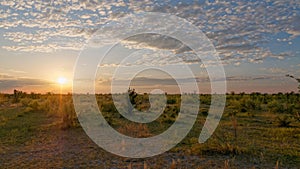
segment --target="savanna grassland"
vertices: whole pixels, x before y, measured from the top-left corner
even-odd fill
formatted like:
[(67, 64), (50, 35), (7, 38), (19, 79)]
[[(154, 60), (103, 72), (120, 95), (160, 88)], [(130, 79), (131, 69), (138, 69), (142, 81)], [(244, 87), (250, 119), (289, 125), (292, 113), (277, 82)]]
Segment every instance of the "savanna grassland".
[[(74, 109), (71, 95), (45, 94), (27, 94), (16, 90), (14, 94), (0, 94), (0, 168), (172, 168), (187, 168), (191, 169), (202, 168), (299, 168), (300, 164), (300, 95), (294, 93), (262, 94), (258, 93), (246, 94), (227, 94), (227, 100), (225, 110), (218, 127), (212, 137), (202, 144), (198, 144), (198, 138), (208, 113), (211, 99), (211, 95), (198, 95), (201, 102), (197, 119), (193, 128), (185, 139), (175, 147), (164, 154), (149, 158), (141, 159), (132, 159), (119, 157), (109, 153), (100, 148), (85, 134), (78, 121)], [(110, 125), (121, 133), (134, 137), (150, 137), (161, 133), (173, 124), (180, 111), (180, 95), (167, 94), (167, 104), (162, 115), (151, 123), (141, 124), (131, 122), (118, 113), (110, 94), (100, 94), (96, 96), (99, 108)], [(147, 111), (150, 106), (148, 94), (138, 94), (132, 101), (136, 110)]]

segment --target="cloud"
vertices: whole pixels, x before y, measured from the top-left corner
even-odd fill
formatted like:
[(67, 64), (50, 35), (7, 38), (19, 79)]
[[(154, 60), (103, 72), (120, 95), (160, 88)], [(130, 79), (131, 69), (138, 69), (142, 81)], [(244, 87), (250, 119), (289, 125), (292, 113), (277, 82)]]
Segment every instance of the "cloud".
[[(176, 80), (172, 78), (161, 78), (155, 77), (157, 78), (151, 77), (137, 77), (131, 80), (131, 85), (134, 86), (155, 86), (160, 85), (165, 86), (163, 85), (174, 86), (178, 86), (177, 82), (184, 84), (192, 83), (196, 81), (198, 84), (205, 83), (222, 81), (233, 82), (240, 82), (244, 81), (246, 82), (264, 80), (274, 80), (283, 79), (285, 78), (284, 74), (283, 76), (267, 75), (262, 75), (258, 76), (230, 76), (225, 78), (227, 79), (219, 78), (213, 79), (209, 79), (209, 77), (195, 77), (177, 78)], [(121, 79), (114, 79), (114, 85), (125, 85), (127, 84), (127, 80)], [(104, 79), (99, 79), (98, 82), (99, 85), (111, 85), (111, 78), (110, 80)]]
[(60, 42), (63, 44), (40, 44), (16, 46), (2, 46), (2, 48), (7, 50), (10, 51), (15, 51), (32, 52), (49, 53), (51, 53), (60, 50), (73, 50), (78, 51), (82, 49), (84, 45), (84, 43), (71, 43), (73, 42), (66, 43), (68, 42), (64, 43)]
[(149, 33), (147, 34), (141, 34), (129, 37), (129, 38), (123, 40), (122, 43), (124, 45), (128, 48), (143, 49), (145, 48), (155, 50), (162, 50), (160, 49), (166, 50), (170, 50), (174, 52), (175, 53), (182, 53), (187, 51), (191, 51), (191, 49), (180, 41), (174, 38), (164, 35), (154, 34)]
[(284, 76), (272, 75), (262, 75), (258, 76), (234, 76), (226, 77), (226, 80), (229, 81), (247, 81), (262, 80), (267, 80), (282, 79), (284, 78)]
[[(114, 1), (106, 0), (102, 1), (92, 0), (86, 0), (80, 1), (76, 0), (68, 1), (59, 0), (53, 1), (45, 1), (5, 0), (0, 2), (1, 23), (0, 28), (4, 30), (4, 39), (11, 42), (9, 45), (3, 43), (2, 48), (11, 51), (38, 52), (52, 52), (56, 50), (80, 50), (79, 44), (85, 44), (97, 29), (110, 21), (117, 20), (128, 13), (145, 11), (152, 12), (163, 12), (173, 14), (186, 19), (203, 31), (210, 39), (215, 46), (225, 64), (237, 64), (243, 62), (261, 62), (268, 57), (282, 59), (295, 55), (292, 53), (282, 52), (283, 55), (274, 53), (264, 45), (267, 43), (278, 39), (283, 43), (287, 43), (300, 36), (300, 18), (299, 14), (300, 4), (299, 0), (284, 1), (280, 0), (268, 1), (200, 1), (194, 2), (148, 1)], [(172, 50), (177, 54), (187, 52), (191, 52), (189, 48), (175, 39), (153, 35), (152, 37), (148, 36), (143, 39), (140, 37), (132, 37), (123, 41), (132, 46), (143, 48), (148, 48), (154, 50)], [(274, 36), (280, 33), (285, 33), (288, 35), (281, 39)]]
[(30, 86), (32, 87), (37, 86), (41, 86), (45, 85), (54, 84), (50, 82), (45, 80), (40, 79), (36, 79), (23, 77), (16, 77), (8, 75), (2, 74), (0, 74), (0, 90), (8, 90), (16, 88), (21, 88)]
[(20, 70), (11, 69), (7, 70), (13, 73), (15, 73), (22, 74), (27, 73), (27, 72)]
[(267, 71), (267, 72), (275, 74), (286, 74), (288, 71), (281, 68), (273, 67), (269, 68), (262, 68), (261, 70)]
[(3, 79), (9, 79), (14, 77), (6, 74), (0, 74), (0, 80)]

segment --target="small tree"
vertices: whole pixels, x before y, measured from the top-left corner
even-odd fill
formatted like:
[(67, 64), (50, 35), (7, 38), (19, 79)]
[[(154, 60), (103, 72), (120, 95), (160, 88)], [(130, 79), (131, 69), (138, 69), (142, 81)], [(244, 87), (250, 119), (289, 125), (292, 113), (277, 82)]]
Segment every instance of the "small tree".
[(18, 103), (20, 101), (20, 97), (22, 93), (22, 91), (17, 91), (19, 90), (14, 89), (13, 99), (13, 103)]
[(238, 125), (237, 120), (237, 115), (238, 111), (235, 110), (229, 114), (231, 117), (232, 124), (234, 131), (234, 135), (236, 141), (237, 139), (237, 129)]
[(129, 87), (128, 91), (130, 102), (132, 105), (136, 105), (135, 97), (136, 99), (137, 96), (137, 92), (136, 94), (135, 89), (130, 89)]
[(128, 109), (128, 113), (132, 113), (133, 109), (136, 105), (136, 101), (135, 99), (137, 96), (137, 92), (136, 94), (135, 89), (130, 89), (129, 87), (128, 92), (129, 98), (129, 102), (127, 103)]

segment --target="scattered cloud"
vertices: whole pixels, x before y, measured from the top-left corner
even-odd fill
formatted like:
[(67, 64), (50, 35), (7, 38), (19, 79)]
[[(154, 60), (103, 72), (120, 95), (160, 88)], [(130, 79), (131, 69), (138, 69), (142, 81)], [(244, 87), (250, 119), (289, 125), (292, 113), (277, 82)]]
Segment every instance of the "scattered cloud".
[(13, 73), (15, 73), (22, 74), (27, 73), (27, 72), (20, 70), (11, 69), (7, 70)]
[(273, 67), (269, 68), (262, 68), (261, 70), (267, 71), (267, 72), (275, 74), (286, 74), (288, 71), (281, 68)]
[[(164, 78), (144, 77), (137, 77), (131, 80), (131, 85), (136, 86), (141, 86), (162, 85), (173, 85), (178, 86), (177, 82), (182, 83), (180, 84), (192, 83), (196, 81), (198, 83), (208, 83), (212, 81), (216, 82), (221, 81), (225, 81), (229, 82), (232, 81), (236, 82), (247, 81), (271, 80), (282, 79), (285, 77), (283, 76), (266, 75), (263, 75), (259, 76), (232, 76), (226, 77), (226, 79), (221, 78), (215, 79), (209, 79), (209, 77), (181, 78), (174, 80), (176, 79), (170, 78)], [(98, 82), (99, 85), (110, 85), (112, 80), (110, 79), (99, 79)], [(115, 85), (123, 85), (127, 84), (127, 80), (121, 79), (113, 79)]]
[[(118, 1), (103, 0), (105, 1), (90, 0), (78, 1), (79, 0), (65, 1), (62, 0), (48, 1), (5, 0), (0, 2), (0, 19), (1, 23), (0, 28), (4, 30), (3, 38), (11, 42), (9, 45), (3, 43), (2, 48), (11, 51), (38, 52), (52, 52), (58, 50), (80, 50), (81, 48), (99, 27), (104, 25), (110, 21), (114, 21), (128, 13), (144, 11), (170, 13), (186, 19), (203, 31), (209, 38), (215, 46), (222, 60), (227, 64), (233, 64), (238, 65), (243, 62), (259, 63), (268, 58), (284, 59), (295, 54), (284, 52), (278, 55), (263, 45), (271, 41), (279, 41), (282, 43), (292, 44), (292, 40), (300, 36), (300, 18), (299, 14), (300, 4), (299, 0), (284, 1), (280, 0), (268, 1), (203, 1), (191, 2), (151, 1), (147, 0), (142, 2), (134, 1), (127, 2), (122, 0)], [(190, 52), (190, 48), (174, 39), (156, 35), (142, 39), (139, 37), (131, 37), (123, 41), (132, 46), (143, 48), (148, 48), (153, 50), (160, 49), (173, 50), (176, 54)], [(283, 38), (277, 38), (274, 36), (280, 33), (288, 34)]]

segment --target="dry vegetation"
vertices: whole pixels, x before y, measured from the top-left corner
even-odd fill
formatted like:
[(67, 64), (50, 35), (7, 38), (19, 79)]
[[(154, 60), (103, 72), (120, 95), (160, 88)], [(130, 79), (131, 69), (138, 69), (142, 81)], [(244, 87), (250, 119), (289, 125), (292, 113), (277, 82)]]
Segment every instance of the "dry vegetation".
[[(200, 95), (201, 103), (197, 120), (193, 128), (186, 138), (174, 148), (164, 154), (154, 157), (140, 160), (117, 157), (106, 152), (93, 143), (85, 134), (81, 128), (74, 110), (71, 95), (64, 95), (48, 94), (42, 95), (33, 93), (27, 94), (16, 90), (14, 94), (0, 94), (0, 168), (13, 168), (17, 167), (34, 168), (76, 168), (80, 167), (115, 168), (276, 168), (296, 168), (300, 166), (300, 123), (299, 119), (300, 101), (300, 95), (295, 93), (281, 94), (261, 94), (257, 93), (247, 94), (228, 94), (226, 108), (218, 128), (210, 139), (204, 144), (198, 144), (198, 137), (208, 112), (210, 101), (210, 95)], [(108, 123), (117, 130), (126, 135), (134, 137), (150, 137), (161, 133), (173, 124), (180, 110), (180, 95), (167, 95), (167, 105), (162, 115), (153, 122), (145, 124), (138, 124), (128, 120), (118, 113), (113, 103), (111, 95), (97, 95), (98, 105)], [(150, 108), (147, 94), (138, 94), (132, 102), (137, 110), (146, 111)]]

